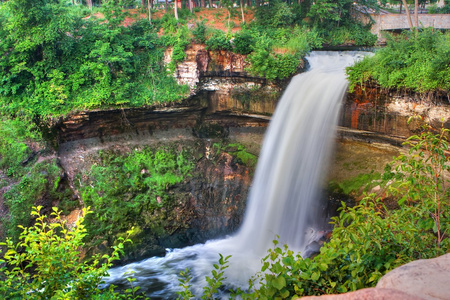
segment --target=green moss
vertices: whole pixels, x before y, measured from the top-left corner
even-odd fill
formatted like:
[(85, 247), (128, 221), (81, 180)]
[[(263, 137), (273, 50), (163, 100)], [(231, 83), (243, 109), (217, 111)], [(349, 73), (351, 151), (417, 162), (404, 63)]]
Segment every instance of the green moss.
[(103, 151), (99, 152), (100, 162), (91, 166), (93, 167), (82, 177), (86, 179), (81, 183), (80, 190), (85, 205), (90, 206), (94, 212), (87, 220), (87, 226), (90, 238), (94, 237), (98, 238), (97, 243), (105, 239), (114, 240), (114, 236), (135, 226), (146, 228), (150, 227), (155, 231), (165, 231), (160, 219), (163, 211), (171, 209), (175, 201), (168, 192), (169, 188), (181, 182), (187, 178), (193, 168), (192, 155), (182, 150), (178, 151), (165, 147), (151, 149), (146, 147), (141, 150), (137, 150), (125, 155), (111, 151)]
[(374, 186), (376, 181), (381, 179), (381, 173), (372, 171), (369, 173), (360, 174), (350, 179), (345, 180), (341, 182), (334, 181), (330, 182), (329, 187), (330, 191), (335, 192), (341, 192), (347, 195), (354, 193), (360, 193), (364, 190), (364, 191), (368, 191), (372, 187)]

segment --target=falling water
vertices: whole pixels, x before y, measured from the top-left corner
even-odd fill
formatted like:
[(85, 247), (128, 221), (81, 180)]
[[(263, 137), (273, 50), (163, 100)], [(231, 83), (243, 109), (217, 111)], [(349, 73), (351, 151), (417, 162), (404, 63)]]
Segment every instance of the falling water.
[(292, 249), (302, 252), (308, 244), (319, 238), (319, 197), (320, 185), (331, 150), (341, 103), (347, 87), (345, 68), (365, 54), (360, 52), (314, 52), (307, 57), (310, 67), (309, 71), (294, 77), (284, 93), (277, 107), (265, 136), (249, 198), (244, 221), (238, 233), (231, 237), (171, 251), (164, 257), (156, 257), (111, 270), (108, 283), (118, 284), (123, 278), (125, 272), (133, 271), (138, 285), (150, 291), (149, 296), (156, 298), (169, 299), (174, 298), (174, 292), (177, 288), (177, 276), (181, 270), (189, 267), (194, 278), (194, 284), (199, 293), (205, 277), (210, 274), (212, 264), (217, 262), (219, 253), (232, 256), (226, 275), (229, 286), (244, 286), (248, 279), (260, 269), (260, 260), (277, 236), (281, 244), (287, 244)]

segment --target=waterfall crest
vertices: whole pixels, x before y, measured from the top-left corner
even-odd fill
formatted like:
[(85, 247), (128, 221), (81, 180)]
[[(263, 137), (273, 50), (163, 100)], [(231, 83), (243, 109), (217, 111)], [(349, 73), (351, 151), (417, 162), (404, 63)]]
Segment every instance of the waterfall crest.
[(347, 88), (345, 68), (366, 54), (361, 52), (314, 52), (307, 57), (311, 70), (294, 77), (284, 93), (277, 107), (265, 136), (249, 198), (243, 224), (238, 233), (231, 237), (171, 251), (164, 258), (152, 258), (111, 270), (108, 282), (116, 284), (125, 272), (133, 271), (138, 284), (145, 290), (148, 285), (162, 285), (164, 290), (148, 294), (153, 298), (171, 299), (177, 287), (177, 276), (182, 269), (189, 268), (194, 279), (193, 285), (201, 294), (203, 278), (209, 275), (213, 264), (217, 262), (219, 253), (232, 256), (230, 266), (227, 270), (228, 284), (236, 286), (245, 286), (249, 278), (260, 269), (260, 259), (272, 245), (272, 241), (278, 235), (280, 244), (287, 244), (290, 248), (301, 252), (311, 242), (317, 239), (316, 230), (319, 211), (320, 185), (332, 148), (341, 102)]

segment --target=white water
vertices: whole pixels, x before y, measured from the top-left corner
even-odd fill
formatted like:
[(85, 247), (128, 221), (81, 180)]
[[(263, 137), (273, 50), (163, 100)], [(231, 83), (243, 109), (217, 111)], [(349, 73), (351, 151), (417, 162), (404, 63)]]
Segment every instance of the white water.
[(231, 237), (171, 251), (164, 257), (156, 257), (110, 270), (108, 282), (116, 284), (123, 280), (125, 272), (133, 271), (138, 285), (153, 292), (148, 295), (153, 298), (173, 299), (178, 285), (177, 275), (187, 267), (191, 269), (196, 290), (201, 294), (204, 277), (210, 275), (212, 264), (218, 261), (219, 253), (232, 256), (226, 275), (230, 286), (246, 286), (248, 279), (260, 269), (260, 260), (272, 245), (272, 241), (278, 236), (281, 244), (287, 244), (292, 249), (302, 252), (308, 244), (320, 238), (318, 219), (320, 211), (319, 204), (321, 179), (331, 151), (341, 103), (347, 87), (344, 69), (365, 54), (359, 52), (314, 52), (307, 58), (311, 68), (308, 72), (295, 76), (287, 88), (277, 107), (265, 136), (249, 198), (244, 221), (238, 233)]

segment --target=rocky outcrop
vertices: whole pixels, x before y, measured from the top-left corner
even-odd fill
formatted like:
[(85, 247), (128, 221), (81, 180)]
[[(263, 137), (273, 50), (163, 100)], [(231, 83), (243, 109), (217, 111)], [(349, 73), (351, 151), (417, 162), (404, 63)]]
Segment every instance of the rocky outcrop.
[(348, 128), (375, 132), (391, 136), (404, 137), (408, 137), (420, 131), (423, 124), (428, 123), (435, 128), (445, 127), (450, 129), (450, 107), (446, 95), (434, 94), (416, 94), (403, 91), (392, 91), (382, 90), (378, 87), (356, 87), (354, 92), (350, 93), (344, 102), (341, 116), (340, 125)]
[(408, 293), (427, 300), (439, 300), (450, 299), (450, 253), (439, 257), (431, 259), (424, 259), (410, 262), (391, 271), (381, 278), (377, 284), (377, 288), (387, 288), (394, 289)]
[(450, 253), (431, 259), (425, 259), (413, 261), (397, 268), (391, 271), (382, 277), (375, 288), (369, 288), (343, 294), (335, 295), (311, 296), (299, 298), (303, 300), (361, 300), (365, 299), (370, 300), (395, 300), (399, 299), (406, 300), (446, 300), (450, 299)]
[(335, 295), (313, 296), (309, 296), (300, 298), (298, 299), (307, 300), (423, 300), (416, 296), (400, 291), (394, 289), (374, 288), (368, 288), (356, 291), (343, 294)]

